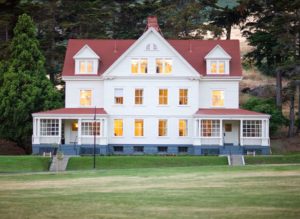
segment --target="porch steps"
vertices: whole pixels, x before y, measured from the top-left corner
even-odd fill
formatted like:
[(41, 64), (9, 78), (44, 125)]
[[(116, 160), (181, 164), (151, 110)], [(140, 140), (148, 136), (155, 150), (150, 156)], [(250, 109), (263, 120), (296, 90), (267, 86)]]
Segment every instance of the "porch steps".
[(244, 156), (242, 155), (229, 155), (228, 157), (229, 165), (234, 166), (244, 166), (245, 164), (244, 160)]
[(71, 156), (64, 156), (62, 160), (60, 160), (56, 157), (58, 156), (53, 156), (53, 157), (49, 170), (51, 172), (56, 172), (65, 171), (68, 163), (68, 161)]

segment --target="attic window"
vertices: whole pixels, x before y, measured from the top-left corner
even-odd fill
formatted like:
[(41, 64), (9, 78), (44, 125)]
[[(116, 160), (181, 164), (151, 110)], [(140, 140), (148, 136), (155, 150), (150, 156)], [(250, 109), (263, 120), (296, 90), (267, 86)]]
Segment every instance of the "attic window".
[(93, 72), (93, 61), (81, 60), (83, 61), (79, 61), (79, 73), (82, 74), (92, 74)]
[(136, 74), (145, 74), (147, 73), (148, 65), (148, 59), (143, 58), (141, 59), (132, 59), (131, 62), (131, 73)]
[(168, 74), (172, 72), (172, 59), (165, 59), (160, 58), (156, 59), (156, 73), (161, 74), (161, 73), (164, 74)]
[(208, 73), (213, 74), (225, 74), (225, 61), (211, 61), (210, 64), (210, 72)]

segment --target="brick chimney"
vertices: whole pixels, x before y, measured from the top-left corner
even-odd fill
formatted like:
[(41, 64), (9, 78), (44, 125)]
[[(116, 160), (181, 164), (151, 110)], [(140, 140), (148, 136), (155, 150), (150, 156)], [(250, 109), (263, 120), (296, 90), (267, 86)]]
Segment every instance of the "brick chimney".
[(148, 16), (147, 21), (147, 29), (151, 27), (155, 29), (156, 31), (160, 32), (160, 29), (158, 24), (157, 17), (155, 16)]

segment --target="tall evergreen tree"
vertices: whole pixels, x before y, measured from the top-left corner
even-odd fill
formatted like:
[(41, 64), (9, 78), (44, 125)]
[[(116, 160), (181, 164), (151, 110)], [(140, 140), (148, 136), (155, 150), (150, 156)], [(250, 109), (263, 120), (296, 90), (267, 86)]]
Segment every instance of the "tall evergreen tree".
[(32, 132), (32, 118), (31, 113), (62, 106), (61, 95), (53, 86), (47, 77), (44, 65), (45, 65), (45, 59), (39, 48), (39, 43), (36, 37), (36, 28), (31, 18), (27, 15), (23, 13), (19, 18), (15, 28), (14, 29), (14, 37), (12, 38), (10, 64), (8, 70), (4, 74), (2, 85), (0, 89), (0, 99), (2, 100), (0, 103), (0, 124), (0, 137), (8, 139), (16, 142), (21, 146), (25, 148), (28, 153), (30, 153), (30, 144)]

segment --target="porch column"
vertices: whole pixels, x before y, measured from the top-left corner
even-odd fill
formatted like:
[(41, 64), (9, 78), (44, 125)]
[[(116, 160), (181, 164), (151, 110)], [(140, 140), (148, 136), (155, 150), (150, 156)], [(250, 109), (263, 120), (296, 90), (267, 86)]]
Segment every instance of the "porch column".
[(62, 120), (63, 119), (59, 118), (59, 129), (58, 133), (59, 131), (58, 135), (59, 133), (58, 138), (59, 136), (58, 144), (61, 144), (62, 128)]
[(269, 119), (267, 119), (266, 122), (266, 138), (270, 139), (269, 138)]
[(80, 117), (78, 120), (78, 127), (77, 140), (77, 144), (80, 145), (81, 145), (81, 123), (82, 119)]
[(243, 119), (241, 119), (240, 122), (240, 145), (243, 146)]
[(223, 121), (224, 120), (220, 119), (220, 136), (219, 145), (223, 145), (223, 127), (222, 129), (223, 125)]
[(100, 137), (104, 137), (105, 136), (104, 133), (105, 129), (104, 131), (104, 124), (105, 120), (104, 119), (100, 119), (100, 127), (101, 125), (100, 130)]
[(37, 135), (39, 138), (40, 134), (40, 118), (38, 118), (37, 121)]
[(103, 123), (104, 137), (108, 137), (108, 130), (107, 123), (108, 125), (107, 119), (103, 119)]

